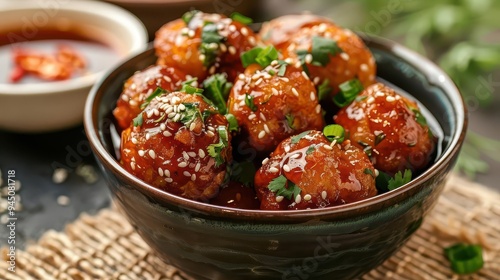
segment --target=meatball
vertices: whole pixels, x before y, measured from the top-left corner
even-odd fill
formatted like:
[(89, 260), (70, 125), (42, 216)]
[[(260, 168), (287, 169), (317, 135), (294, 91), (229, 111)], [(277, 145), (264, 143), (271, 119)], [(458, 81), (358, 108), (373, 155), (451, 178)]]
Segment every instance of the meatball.
[(255, 176), (255, 186), (258, 198), (261, 202), (261, 209), (268, 210), (284, 210), (321, 208), (349, 203), (375, 196), (378, 192), (375, 186), (374, 169), (367, 156), (358, 148), (350, 144), (349, 140), (345, 141), (340, 144), (328, 141), (320, 131), (308, 131), (284, 140), (268, 158), (264, 159), (262, 167), (258, 170)]
[(230, 80), (234, 80), (238, 74), (244, 71), (240, 58), (240, 54), (253, 48), (256, 44), (256, 35), (245, 25), (219, 14), (210, 14), (194, 11), (185, 14), (182, 19), (175, 20), (164, 25), (157, 31), (154, 42), (154, 45), (158, 59), (157, 63), (163, 65), (167, 65), (175, 67), (198, 78), (199, 83), (206, 78), (208, 74), (227, 72)]
[(430, 163), (435, 146), (435, 139), (426, 123), (425, 119), (420, 112), (416, 103), (398, 94), (392, 89), (380, 83), (367, 87), (350, 105), (341, 109), (333, 118), (336, 123), (342, 125), (353, 144), (365, 150), (370, 157), (372, 162), (377, 169), (392, 175), (399, 171), (407, 169), (414, 171), (421, 171)]
[(176, 92), (166, 95), (162, 95), (154, 98), (134, 121), (135, 126), (130, 127), (123, 131), (121, 146), (121, 162), (125, 169), (140, 179), (153, 186), (179, 196), (200, 201), (207, 201), (216, 195), (226, 176), (226, 163), (231, 160), (230, 136), (228, 132), (228, 122), (223, 115), (212, 113), (216, 110), (204, 101), (202, 96), (180, 92)]
[(123, 130), (129, 127), (133, 120), (142, 110), (140, 107), (148, 96), (149, 96), (159, 87), (170, 92), (181, 89), (181, 83), (188, 78), (184, 73), (172, 67), (160, 66), (151, 66), (144, 70), (137, 72), (125, 82), (123, 90), (120, 97), (117, 102), (117, 105), (113, 112), (115, 118), (120, 129)]
[(302, 14), (300, 15), (287, 15), (276, 18), (268, 22), (263, 23), (262, 27), (260, 30), (259, 35), (260, 39), (263, 43), (273, 45), (279, 49), (284, 49), (283, 45), (293, 38), (298, 31), (303, 28), (310, 27), (324, 23), (333, 24), (329, 19), (315, 15), (309, 14)]
[(375, 61), (371, 53), (360, 38), (348, 29), (344, 29), (331, 23), (321, 23), (310, 27), (305, 27), (298, 30), (290, 40), (280, 48), (284, 56), (294, 59), (296, 64), (304, 63), (304, 65), (308, 70), (312, 81), (317, 85), (324, 84), (327, 79), (330, 89), (330, 97), (339, 92), (339, 85), (347, 81), (358, 78), (365, 88), (375, 82), (376, 66)]
[(291, 65), (286, 66), (284, 73), (279, 73), (280, 66), (277, 61), (272, 61), (270, 65), (263, 69), (257, 64), (250, 65), (238, 78), (235, 82), (228, 99), (228, 111), (235, 116), (243, 134), (246, 138), (250, 146), (262, 154), (268, 154), (286, 137), (308, 130), (314, 129), (318, 130), (323, 127), (324, 121), (314, 85), (302, 70)]
[(259, 202), (256, 196), (254, 189), (246, 186), (241, 183), (232, 181), (227, 186), (222, 188), (217, 196), (211, 200), (210, 199), (210, 204), (218, 205), (228, 207), (242, 209), (259, 209)]

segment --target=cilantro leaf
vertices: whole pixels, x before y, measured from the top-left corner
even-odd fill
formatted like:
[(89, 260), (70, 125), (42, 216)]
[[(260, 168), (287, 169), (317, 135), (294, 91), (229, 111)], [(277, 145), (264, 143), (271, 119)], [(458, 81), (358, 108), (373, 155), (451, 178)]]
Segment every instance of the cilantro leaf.
[(219, 126), (217, 127), (217, 131), (219, 134), (219, 143), (214, 144), (210, 144), (207, 149), (209, 156), (210, 156), (215, 159), (215, 167), (219, 167), (221, 165), (225, 162), (222, 152), (229, 145), (228, 141), (228, 137), (227, 130), (225, 126)]
[(227, 113), (225, 116), (229, 124), (229, 131), (232, 132), (238, 132), (239, 128), (239, 126), (237, 120), (233, 114)]
[(312, 36), (312, 47), (311, 52), (313, 59), (313, 64), (318, 64), (322, 66), (326, 66), (330, 60), (329, 54), (335, 55), (344, 51), (338, 46), (336, 41), (331, 39), (318, 36)]
[(252, 64), (257, 63), (264, 68), (271, 64), (272, 60), (277, 60), (279, 56), (279, 53), (274, 46), (268, 46), (264, 48), (260, 47), (255, 47), (252, 49), (241, 54), (240, 56), (243, 66), (247, 67)]
[(350, 80), (343, 83), (339, 85), (339, 87), (340, 91), (333, 97), (333, 101), (337, 106), (341, 108), (346, 106), (350, 104), (351, 102), (355, 100), (359, 93), (363, 92), (363, 86), (361, 82), (357, 79), (356, 78), (351, 80)]
[(406, 168), (403, 175), (401, 171), (399, 171), (395, 174), (393, 178), (389, 179), (388, 184), (388, 188), (389, 190), (393, 190), (402, 186), (407, 183), (411, 181), (412, 177), (412, 173), (411, 170), (407, 169)]
[(226, 114), (227, 110), (226, 101), (230, 91), (233, 84), (228, 82), (225, 74), (216, 74), (207, 78), (203, 83), (204, 89), (205, 87), (204, 95), (213, 102), (216, 107), (217, 107), (220, 114)]
[(301, 190), (299, 187), (287, 179), (284, 175), (280, 175), (280, 176), (274, 179), (269, 183), (268, 188), (270, 191), (276, 194), (276, 196), (282, 196), (290, 200), (291, 199), (295, 198), (296, 196), (300, 194)]

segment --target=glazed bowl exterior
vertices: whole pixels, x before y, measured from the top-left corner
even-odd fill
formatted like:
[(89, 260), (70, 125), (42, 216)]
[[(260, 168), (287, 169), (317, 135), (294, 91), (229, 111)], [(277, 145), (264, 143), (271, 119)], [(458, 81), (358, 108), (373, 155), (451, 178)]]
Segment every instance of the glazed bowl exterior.
[[(14, 44), (32, 40), (39, 31), (57, 26), (70, 26), (87, 32), (86, 36), (90, 40), (102, 43), (112, 48), (121, 59), (130, 55), (140, 53), (146, 49), (148, 40), (147, 30), (137, 17), (120, 7), (98, 1), (81, 0), (77, 1), (42, 1), (27, 0), (23, 1), (6, 1), (0, 10), (0, 35), (8, 37), (14, 49)], [(93, 84), (114, 66), (110, 65), (107, 69), (79, 77), (62, 81), (43, 82), (30, 84), (22, 84), (0, 83), (0, 129), (24, 133), (41, 133), (60, 130), (76, 126), (82, 124), (84, 107), (87, 96)], [(14, 34), (11, 30), (19, 30), (19, 34)], [(7, 76), (8, 72), (0, 74)], [(10, 63), (5, 60), (1, 63)]]
[(373, 38), (364, 38), (378, 63), (378, 77), (410, 93), (432, 113), (443, 132), (441, 151), (435, 162), (429, 169), (407, 184), (395, 190), (359, 202), (330, 208), (294, 211), (261, 211), (241, 210), (210, 205), (181, 198), (156, 189), (134, 177), (121, 167), (114, 156), (116, 148), (112, 144), (117, 135), (114, 131), (111, 112), (121, 91), (124, 81), (136, 71), (153, 64), (156, 60), (153, 49), (131, 58), (113, 71), (93, 88), (87, 101), (84, 122), (87, 135), (97, 159), (105, 175), (115, 203), (128, 219), (140, 235), (165, 262), (173, 265), (197, 279), (349, 279), (362, 275), (379, 265), (400, 248), (419, 227), (426, 215), (436, 203), (457, 157), (465, 135), (467, 120), (465, 107), (459, 92), (447, 75), (431, 62), (417, 54), (395, 43)]

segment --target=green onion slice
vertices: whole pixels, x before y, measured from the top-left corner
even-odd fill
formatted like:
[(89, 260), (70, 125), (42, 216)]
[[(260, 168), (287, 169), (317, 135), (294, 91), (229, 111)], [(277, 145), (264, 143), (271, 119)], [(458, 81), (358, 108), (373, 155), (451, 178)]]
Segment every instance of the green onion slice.
[(254, 97), (248, 94), (245, 94), (245, 103), (252, 111), (256, 111), (257, 110), (257, 106), (254, 103)]
[(338, 142), (336, 143), (342, 143), (344, 140), (344, 136), (345, 132), (344, 128), (340, 125), (336, 124), (331, 124), (324, 127), (323, 132), (324, 136), (331, 142), (335, 140)]
[(189, 25), (190, 22), (196, 14), (200, 12), (201, 11), (196, 10), (192, 10), (187, 12), (182, 16), (182, 20), (187, 24), (185, 25)]
[(340, 84), (339, 87), (340, 91), (334, 96), (333, 101), (337, 106), (341, 108), (346, 106), (356, 99), (357, 95), (363, 90), (363, 86), (359, 80), (357, 79), (353, 79)]
[(253, 21), (252, 19), (241, 14), (237, 12), (233, 12), (230, 17), (233, 20), (241, 23), (247, 25), (253, 23)]
[(233, 114), (227, 113), (225, 116), (229, 124), (229, 131), (233, 132), (237, 132), (239, 130), (239, 126), (237, 120)]
[(469, 274), (477, 271), (483, 267), (484, 263), (482, 253), (482, 247), (478, 245), (471, 245), (460, 243), (454, 245), (444, 249), (444, 252), (449, 261), (450, 261), (452, 270), (458, 274)]

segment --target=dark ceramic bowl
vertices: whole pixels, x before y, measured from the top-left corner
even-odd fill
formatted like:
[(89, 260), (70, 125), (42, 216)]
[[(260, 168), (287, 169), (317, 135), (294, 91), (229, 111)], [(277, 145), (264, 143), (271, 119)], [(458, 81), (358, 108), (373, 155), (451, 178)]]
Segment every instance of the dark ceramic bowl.
[(398, 250), (419, 227), (423, 219), (436, 202), (458, 155), (466, 130), (466, 109), (459, 92), (447, 75), (435, 65), (423, 57), (397, 44), (379, 39), (364, 39), (377, 60), (379, 78), (389, 82), (403, 90), (409, 92), (423, 104), (435, 118), (434, 130), (442, 131), (439, 156), (431, 167), (409, 183), (395, 190), (359, 202), (330, 208), (294, 211), (260, 211), (240, 210), (210, 205), (185, 199), (159, 190), (141, 181), (123, 169), (115, 158), (116, 141), (117, 135), (113, 128), (111, 112), (121, 91), (124, 81), (136, 71), (155, 63), (156, 58), (152, 49), (131, 58), (113, 71), (93, 88), (86, 103), (84, 122), (87, 135), (100, 165), (106, 177), (115, 202), (142, 237), (162, 259), (198, 279), (349, 279), (363, 274), (376, 267)]

